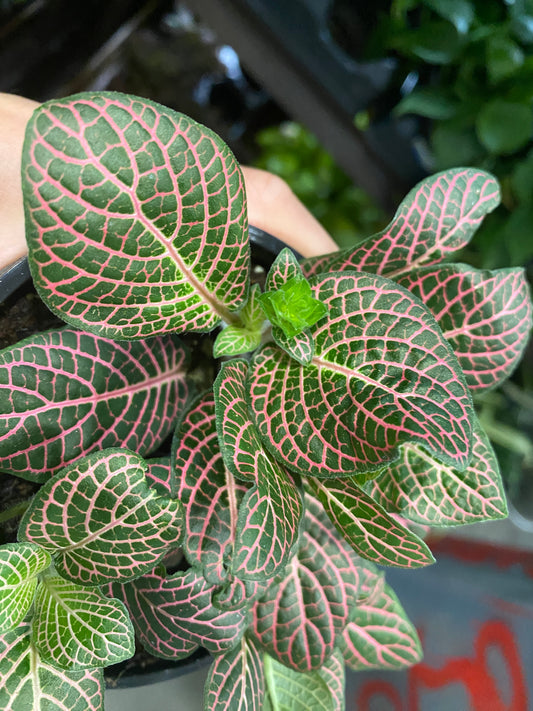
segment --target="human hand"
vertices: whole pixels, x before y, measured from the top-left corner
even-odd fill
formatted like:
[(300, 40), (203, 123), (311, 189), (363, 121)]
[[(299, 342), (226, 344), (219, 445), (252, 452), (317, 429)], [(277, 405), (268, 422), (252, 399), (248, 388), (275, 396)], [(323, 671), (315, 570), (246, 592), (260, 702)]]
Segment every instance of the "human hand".
[[(282, 179), (266, 171), (250, 167), (243, 167), (248, 207), (248, 218), (250, 223), (274, 235), (305, 257), (337, 250), (336, 244), (324, 229), (296, 197)], [(22, 148), (26, 124), (38, 103), (18, 96), (0, 93), (0, 270), (22, 257), (27, 251), (25, 236), (23, 203), (20, 173)]]

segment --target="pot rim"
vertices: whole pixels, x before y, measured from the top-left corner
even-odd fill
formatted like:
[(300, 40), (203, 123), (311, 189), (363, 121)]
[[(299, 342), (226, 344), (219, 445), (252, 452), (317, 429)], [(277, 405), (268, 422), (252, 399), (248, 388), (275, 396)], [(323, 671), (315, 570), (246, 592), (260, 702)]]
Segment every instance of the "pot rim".
[[(254, 246), (256, 254), (254, 256), (261, 266), (267, 269), (272, 261), (272, 257), (277, 255), (287, 245), (282, 241), (273, 235), (255, 226), (249, 225), (249, 236), (250, 244)], [(31, 278), (31, 275), (27, 256), (23, 256), (0, 271), (0, 303), (4, 302), (12, 293), (24, 283)], [(302, 258), (300, 254), (293, 250), (298, 259)]]

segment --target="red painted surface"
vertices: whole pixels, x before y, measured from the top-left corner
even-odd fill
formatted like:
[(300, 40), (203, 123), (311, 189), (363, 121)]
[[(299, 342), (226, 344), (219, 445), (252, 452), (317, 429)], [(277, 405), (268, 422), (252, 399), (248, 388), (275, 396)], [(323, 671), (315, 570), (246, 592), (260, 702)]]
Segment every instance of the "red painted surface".
[[(474, 652), (472, 657), (459, 657), (451, 658), (442, 666), (435, 668), (422, 662), (409, 670), (407, 698), (402, 700), (399, 690), (391, 683), (376, 681), (366, 682), (357, 693), (355, 708), (361, 711), (370, 711), (372, 701), (377, 701), (377, 697), (390, 702), (390, 711), (419, 711), (424, 692), (429, 690), (433, 691), (452, 685), (460, 684), (468, 695), (470, 706), (463, 711), (528, 711), (528, 695), (522, 662), (511, 628), (498, 620), (489, 620), (481, 626), (474, 643)], [(503, 683), (499, 684), (488, 664), (488, 654), (491, 649), (497, 651), (505, 664), (505, 669), (500, 670)]]

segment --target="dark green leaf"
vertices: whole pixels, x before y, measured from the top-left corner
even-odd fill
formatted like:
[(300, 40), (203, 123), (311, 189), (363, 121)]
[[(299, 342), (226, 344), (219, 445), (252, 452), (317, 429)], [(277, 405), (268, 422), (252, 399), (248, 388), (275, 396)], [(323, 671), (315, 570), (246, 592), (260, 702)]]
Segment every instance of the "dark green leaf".
[(496, 99), (486, 104), (478, 115), (476, 122), (476, 129), (478, 137), (481, 142), (489, 152), (498, 155), (509, 155), (515, 152), (527, 144), (531, 138), (533, 123), (533, 116), (531, 107), (522, 104)]

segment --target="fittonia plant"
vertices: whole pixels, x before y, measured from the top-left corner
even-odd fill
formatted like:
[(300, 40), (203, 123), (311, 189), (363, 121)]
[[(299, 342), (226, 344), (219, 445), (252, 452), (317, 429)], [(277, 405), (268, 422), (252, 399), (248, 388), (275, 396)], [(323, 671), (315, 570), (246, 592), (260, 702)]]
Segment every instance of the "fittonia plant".
[[(102, 709), (102, 668), (132, 656), (135, 636), (152, 655), (180, 661), (202, 646), (214, 657), (205, 690), (206, 710), (342, 709), (344, 669), (399, 668), (421, 659), (420, 643), (379, 566), (419, 567), (432, 563), (432, 554), (410, 523), (440, 528), (506, 516), (506, 505), (495, 455), (476, 418), (472, 395), (497, 385), (510, 374), (522, 354), (532, 324), (528, 288), (519, 268), (485, 272), (445, 261), (466, 244), (485, 215), (498, 205), (499, 189), (493, 177), (476, 169), (455, 169), (427, 179), (410, 192), (388, 228), (351, 250), (299, 262), (288, 248), (280, 253), (261, 286), (250, 287), (250, 258), (242, 170), (218, 136), (186, 117), (146, 100), (113, 93), (87, 93), (42, 105), (29, 122), (23, 157), (23, 182), (31, 272), (41, 298), (69, 325), (31, 337), (0, 353), (0, 470), (43, 484), (21, 518), (18, 542), (0, 548), (0, 707), (4, 709)], [(205, 392), (192, 393), (187, 373), (188, 356), (178, 334), (212, 331), (217, 377)], [(180, 547), (187, 563), (176, 571), (169, 562)], [(149, 457), (174, 432), (167, 456)]]

